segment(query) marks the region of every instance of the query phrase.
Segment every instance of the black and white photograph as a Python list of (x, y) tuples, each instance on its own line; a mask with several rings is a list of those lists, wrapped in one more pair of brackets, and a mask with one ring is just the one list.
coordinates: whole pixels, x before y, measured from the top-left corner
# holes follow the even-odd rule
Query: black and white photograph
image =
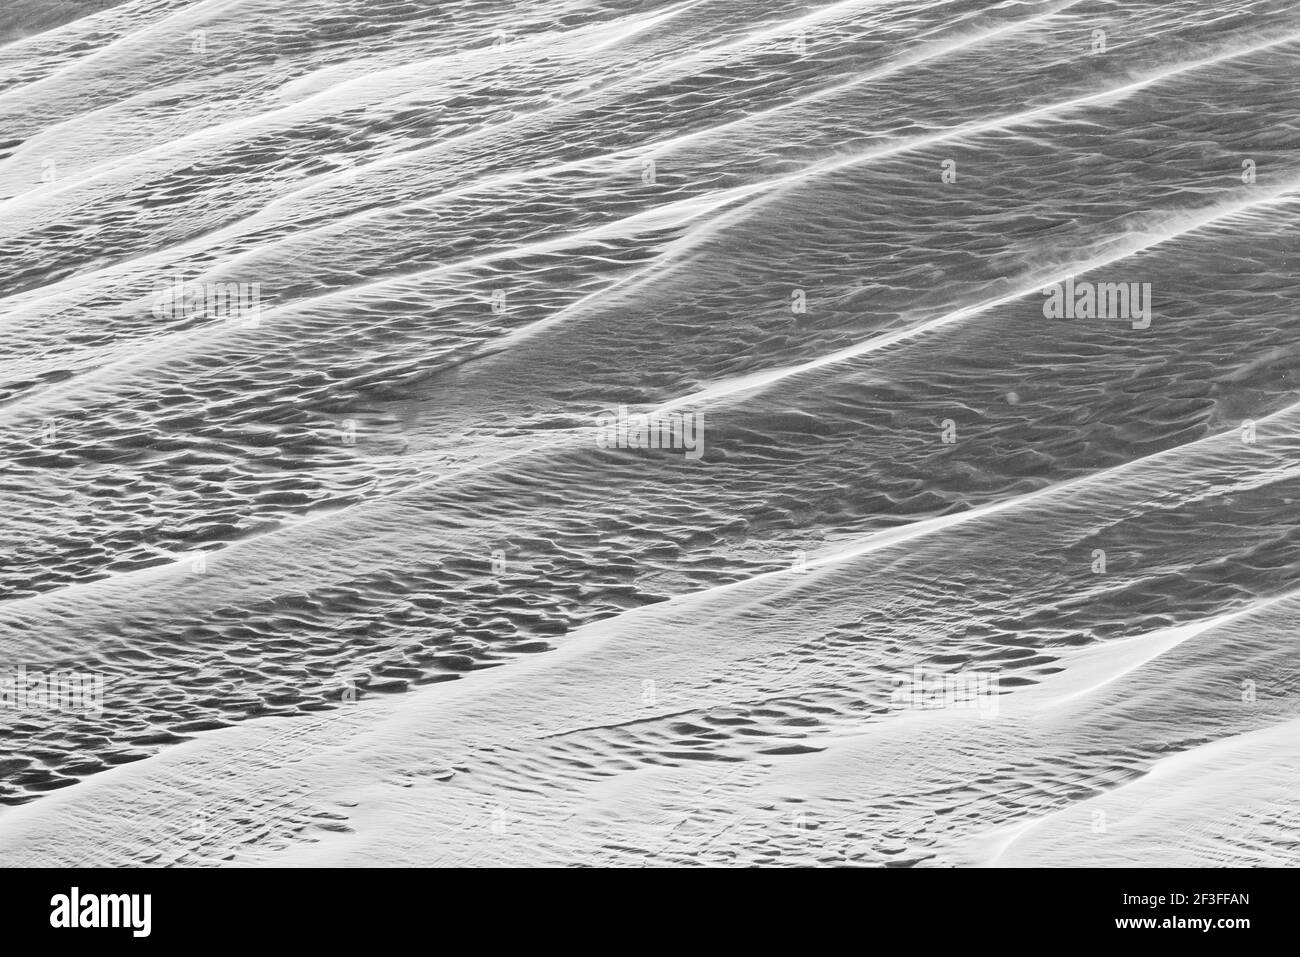
[[(496, 868), (1179, 870), (1199, 874), (1200, 900), (1135, 880), (1089, 913), (1117, 939), (1166, 922), (1240, 944), (1250, 939), (1250, 903), (1227, 873), (1300, 865), (1300, 5), (1270, 0), (0, 0), (0, 866), (17, 870)], [(65, 884), (35, 923), (148, 937), (148, 911), (105, 880)]]

